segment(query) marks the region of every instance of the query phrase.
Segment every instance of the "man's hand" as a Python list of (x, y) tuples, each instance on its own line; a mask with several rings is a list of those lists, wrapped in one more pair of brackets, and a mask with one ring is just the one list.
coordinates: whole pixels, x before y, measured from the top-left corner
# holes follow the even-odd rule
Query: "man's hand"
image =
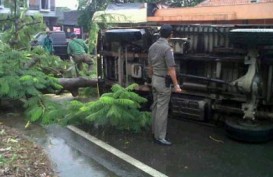
[(152, 78), (153, 73), (153, 69), (151, 65), (149, 65), (148, 68), (148, 77), (151, 78)]
[(181, 93), (182, 91), (182, 90), (178, 84), (174, 86), (175, 92), (177, 93)]

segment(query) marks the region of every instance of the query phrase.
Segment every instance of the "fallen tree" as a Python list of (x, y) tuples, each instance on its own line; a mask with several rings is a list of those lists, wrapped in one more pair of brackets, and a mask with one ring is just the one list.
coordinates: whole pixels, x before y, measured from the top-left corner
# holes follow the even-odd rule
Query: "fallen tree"
[[(0, 104), (6, 103), (13, 107), (19, 107), (19, 103), (22, 105), (27, 119), (31, 122), (39, 121), (45, 124), (55, 123), (60, 121), (60, 119), (66, 117), (66, 105), (55, 102), (45, 93), (60, 93), (65, 90), (71, 92), (74, 97), (79, 95), (79, 88), (88, 87), (96, 87), (99, 80), (84, 76), (92, 74), (95, 78), (95, 73), (86, 73), (84, 69), (79, 72), (81, 77), (75, 77), (76, 68), (73, 63), (68, 60), (62, 60), (58, 57), (48, 54), (43, 48), (39, 46), (32, 48), (29, 41), (31, 41), (32, 36), (38, 32), (46, 30), (46, 27), (42, 20), (42, 16), (33, 17), (26, 15), (27, 9), (21, 9), (16, 1), (10, 1), (11, 9), (11, 14), (0, 16), (0, 30), (1, 34), (0, 39), (0, 95)], [(5, 29), (5, 31), (1, 31), (1, 29)]]
[(81, 77), (77, 77), (79, 78), (60, 78), (58, 79), (60, 84), (63, 88), (62, 90), (68, 90), (72, 95), (74, 97), (78, 96), (79, 92), (78, 93), (79, 88), (84, 87), (96, 87), (98, 82), (98, 79), (92, 79)]

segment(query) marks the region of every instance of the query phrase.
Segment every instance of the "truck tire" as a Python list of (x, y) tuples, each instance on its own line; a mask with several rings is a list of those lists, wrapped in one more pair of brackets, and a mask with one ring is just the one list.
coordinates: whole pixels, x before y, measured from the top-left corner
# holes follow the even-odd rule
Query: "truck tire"
[(264, 121), (257, 120), (253, 121), (240, 119), (240, 118), (229, 118), (225, 120), (225, 126), (227, 134), (230, 138), (240, 141), (252, 143), (260, 143), (269, 141), (273, 139), (273, 122), (268, 120), (262, 120)]

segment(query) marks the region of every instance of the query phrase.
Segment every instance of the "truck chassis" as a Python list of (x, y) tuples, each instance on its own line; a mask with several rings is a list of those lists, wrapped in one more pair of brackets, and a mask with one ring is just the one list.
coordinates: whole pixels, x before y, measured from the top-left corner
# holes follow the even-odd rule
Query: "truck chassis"
[[(204, 122), (215, 122), (221, 120), (225, 123), (228, 134), (233, 138), (240, 140), (251, 142), (257, 142), (270, 140), (273, 136), (273, 26), (266, 25), (188, 25), (173, 25), (174, 33), (173, 38), (169, 40), (173, 48), (179, 82), (183, 91), (181, 94), (173, 93), (170, 104), (170, 112), (172, 116)], [(101, 81), (99, 85), (102, 92), (110, 88), (113, 84), (117, 83), (123, 86), (127, 86), (132, 83), (136, 83), (140, 85), (136, 90), (138, 93), (148, 98), (150, 104), (152, 102), (150, 78), (147, 73), (147, 53), (150, 45), (158, 39), (158, 32), (159, 26), (146, 26), (115, 28), (101, 30), (99, 37), (98, 54), (98, 76)]]

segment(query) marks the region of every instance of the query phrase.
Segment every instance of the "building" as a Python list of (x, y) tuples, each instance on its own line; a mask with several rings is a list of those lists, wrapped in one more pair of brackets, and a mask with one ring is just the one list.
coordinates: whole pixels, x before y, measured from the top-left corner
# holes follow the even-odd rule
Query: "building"
[[(51, 29), (57, 22), (57, 18), (55, 8), (56, 10), (55, 4), (55, 0), (19, 0), (19, 6), (22, 8), (28, 8), (27, 15), (34, 15), (38, 13), (42, 14), (43, 18), (44, 16), (44, 21), (48, 28)], [(10, 13), (10, 9), (7, 4), (7, 1), (9, 0), (0, 0), (0, 14), (6, 14)]]
[(272, 12), (273, 4), (273, 0), (206, 0), (194, 7), (173, 8), (161, 9), (156, 10), (153, 16), (147, 18), (149, 22), (158, 23), (183, 24), (193, 24), (191, 23), (199, 24), (203, 23), (204, 24), (273, 24), (273, 10)]
[(273, 2), (273, 0), (206, 0), (202, 2), (197, 5), (196, 7), (214, 6), (222, 6), (239, 5), (247, 4), (264, 3), (268, 3)]
[(78, 23), (78, 19), (80, 15), (79, 11), (75, 10), (66, 12), (63, 13), (64, 19), (62, 24), (63, 28), (63, 32), (64, 30), (68, 38), (72, 32), (76, 34), (78, 38), (83, 38), (83, 31), (82, 27), (80, 27)]

